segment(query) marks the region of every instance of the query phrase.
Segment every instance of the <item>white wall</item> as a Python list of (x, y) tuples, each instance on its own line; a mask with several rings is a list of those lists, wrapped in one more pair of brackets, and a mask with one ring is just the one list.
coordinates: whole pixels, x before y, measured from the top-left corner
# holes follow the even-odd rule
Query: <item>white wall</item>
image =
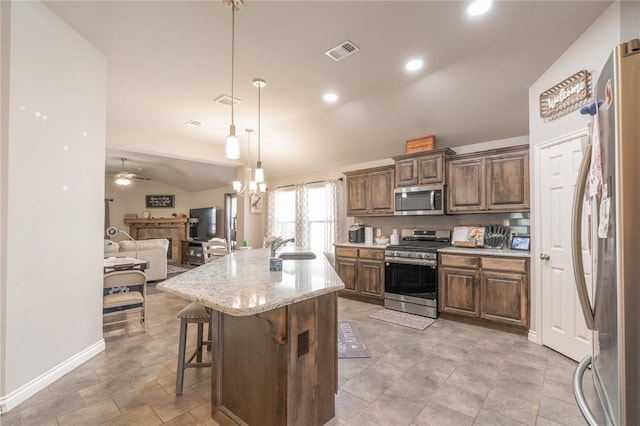
[[(109, 214), (110, 218), (110, 225), (115, 226), (124, 231), (129, 233), (129, 226), (124, 224), (124, 215), (130, 213), (138, 214), (138, 218), (143, 218), (143, 211), (148, 211), (153, 218), (170, 218), (174, 212), (178, 215), (182, 213), (188, 215), (191, 207), (191, 193), (160, 182), (134, 179), (131, 185), (127, 187), (121, 187), (116, 185), (113, 178), (107, 178), (105, 185), (105, 197), (113, 200), (110, 204)], [(146, 195), (171, 195), (175, 195), (175, 208), (146, 208)]]
[[(530, 144), (531, 153), (530, 158), (531, 186), (532, 190), (531, 203), (532, 235), (536, 233), (536, 209), (534, 197), (535, 183), (539, 180), (536, 171), (537, 166), (535, 159), (536, 145), (568, 134), (586, 128), (591, 120), (576, 111), (552, 121), (545, 122), (540, 118), (539, 99), (540, 94), (577, 72), (584, 69), (591, 72), (593, 84), (597, 81), (599, 71), (604, 64), (615, 45), (621, 42), (621, 17), (620, 13), (621, 3), (615, 2), (569, 47), (529, 89), (529, 110)], [(541, 326), (540, 287), (537, 270), (539, 263), (539, 252), (534, 240), (532, 240), (531, 291), (531, 339), (541, 343), (541, 338), (537, 333)], [(637, 27), (639, 14), (636, 14), (635, 21)], [(633, 26), (628, 22), (624, 25), (628, 28)]]
[(106, 94), (106, 59), (39, 2), (12, 2), (10, 6), (10, 64), (2, 62), (2, 76), (10, 72), (8, 103), (8, 138), (2, 140), (2, 202), (0, 236), (2, 240), (2, 306), (3, 315), (1, 343), (0, 409), (8, 410), (103, 349), (102, 330), (102, 240), (104, 181)]

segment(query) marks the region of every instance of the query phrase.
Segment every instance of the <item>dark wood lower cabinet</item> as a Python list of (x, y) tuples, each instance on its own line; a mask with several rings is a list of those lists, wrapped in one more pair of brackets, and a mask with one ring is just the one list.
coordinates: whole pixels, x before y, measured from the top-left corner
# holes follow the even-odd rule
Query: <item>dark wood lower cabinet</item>
[(528, 286), (526, 277), (522, 274), (486, 271), (481, 274), (480, 283), (482, 304), (481, 302), (480, 318), (515, 326), (525, 326), (529, 324), (526, 316), (528, 312), (527, 304), (528, 298), (526, 294)]
[(443, 312), (473, 317), (478, 317), (480, 313), (480, 292), (477, 284), (478, 278), (478, 272), (473, 270), (446, 268), (441, 268), (440, 273), (440, 277), (441, 286), (439, 294), (441, 310)]
[(335, 395), (337, 391), (337, 313), (336, 292), (283, 307), (261, 314), (243, 317), (233, 316), (214, 311), (212, 322), (213, 331), (212, 416), (219, 424), (278, 425), (321, 425), (332, 419), (335, 413)]
[(529, 324), (529, 311), (528, 258), (488, 256), (479, 256), (448, 253), (440, 255), (439, 284), (439, 311), (447, 316), (476, 320), (480, 323), (502, 326), (522, 332), (527, 332)]
[(384, 249), (351, 247), (336, 247), (335, 252), (336, 257), (335, 259), (336, 271), (345, 285), (344, 289), (340, 291), (340, 295), (350, 296), (366, 301), (382, 304), (384, 300)]

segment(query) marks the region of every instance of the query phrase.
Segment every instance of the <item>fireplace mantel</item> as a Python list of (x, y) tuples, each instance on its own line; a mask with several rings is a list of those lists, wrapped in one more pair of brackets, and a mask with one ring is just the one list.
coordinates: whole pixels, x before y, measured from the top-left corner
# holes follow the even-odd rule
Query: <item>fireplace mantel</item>
[(129, 225), (129, 233), (133, 239), (140, 240), (156, 238), (166, 238), (172, 241), (171, 247), (170, 260), (176, 261), (180, 261), (180, 240), (187, 240), (187, 226), (188, 218), (150, 218), (148, 219), (140, 218), (134, 219), (125, 219), (124, 223)]

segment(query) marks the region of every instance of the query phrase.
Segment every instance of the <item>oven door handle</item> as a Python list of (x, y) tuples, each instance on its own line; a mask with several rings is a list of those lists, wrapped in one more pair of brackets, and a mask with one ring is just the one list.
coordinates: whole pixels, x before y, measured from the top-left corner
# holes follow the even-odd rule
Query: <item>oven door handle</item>
[(435, 268), (437, 267), (437, 261), (435, 260), (416, 259), (408, 258), (395, 258), (391, 259), (385, 259), (385, 264), (404, 264), (420, 266), (427, 266)]

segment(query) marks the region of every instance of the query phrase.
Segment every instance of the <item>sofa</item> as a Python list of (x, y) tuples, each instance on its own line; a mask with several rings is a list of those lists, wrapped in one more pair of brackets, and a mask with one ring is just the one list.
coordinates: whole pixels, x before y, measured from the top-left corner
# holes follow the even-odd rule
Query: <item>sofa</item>
[[(110, 240), (105, 240), (104, 257), (130, 257), (144, 260), (149, 263), (149, 267), (144, 271), (148, 281), (155, 281), (167, 279), (167, 252), (169, 245), (169, 240), (165, 239), (149, 239), (136, 241), (126, 240), (118, 242)], [(138, 247), (136, 256), (136, 242)]]

